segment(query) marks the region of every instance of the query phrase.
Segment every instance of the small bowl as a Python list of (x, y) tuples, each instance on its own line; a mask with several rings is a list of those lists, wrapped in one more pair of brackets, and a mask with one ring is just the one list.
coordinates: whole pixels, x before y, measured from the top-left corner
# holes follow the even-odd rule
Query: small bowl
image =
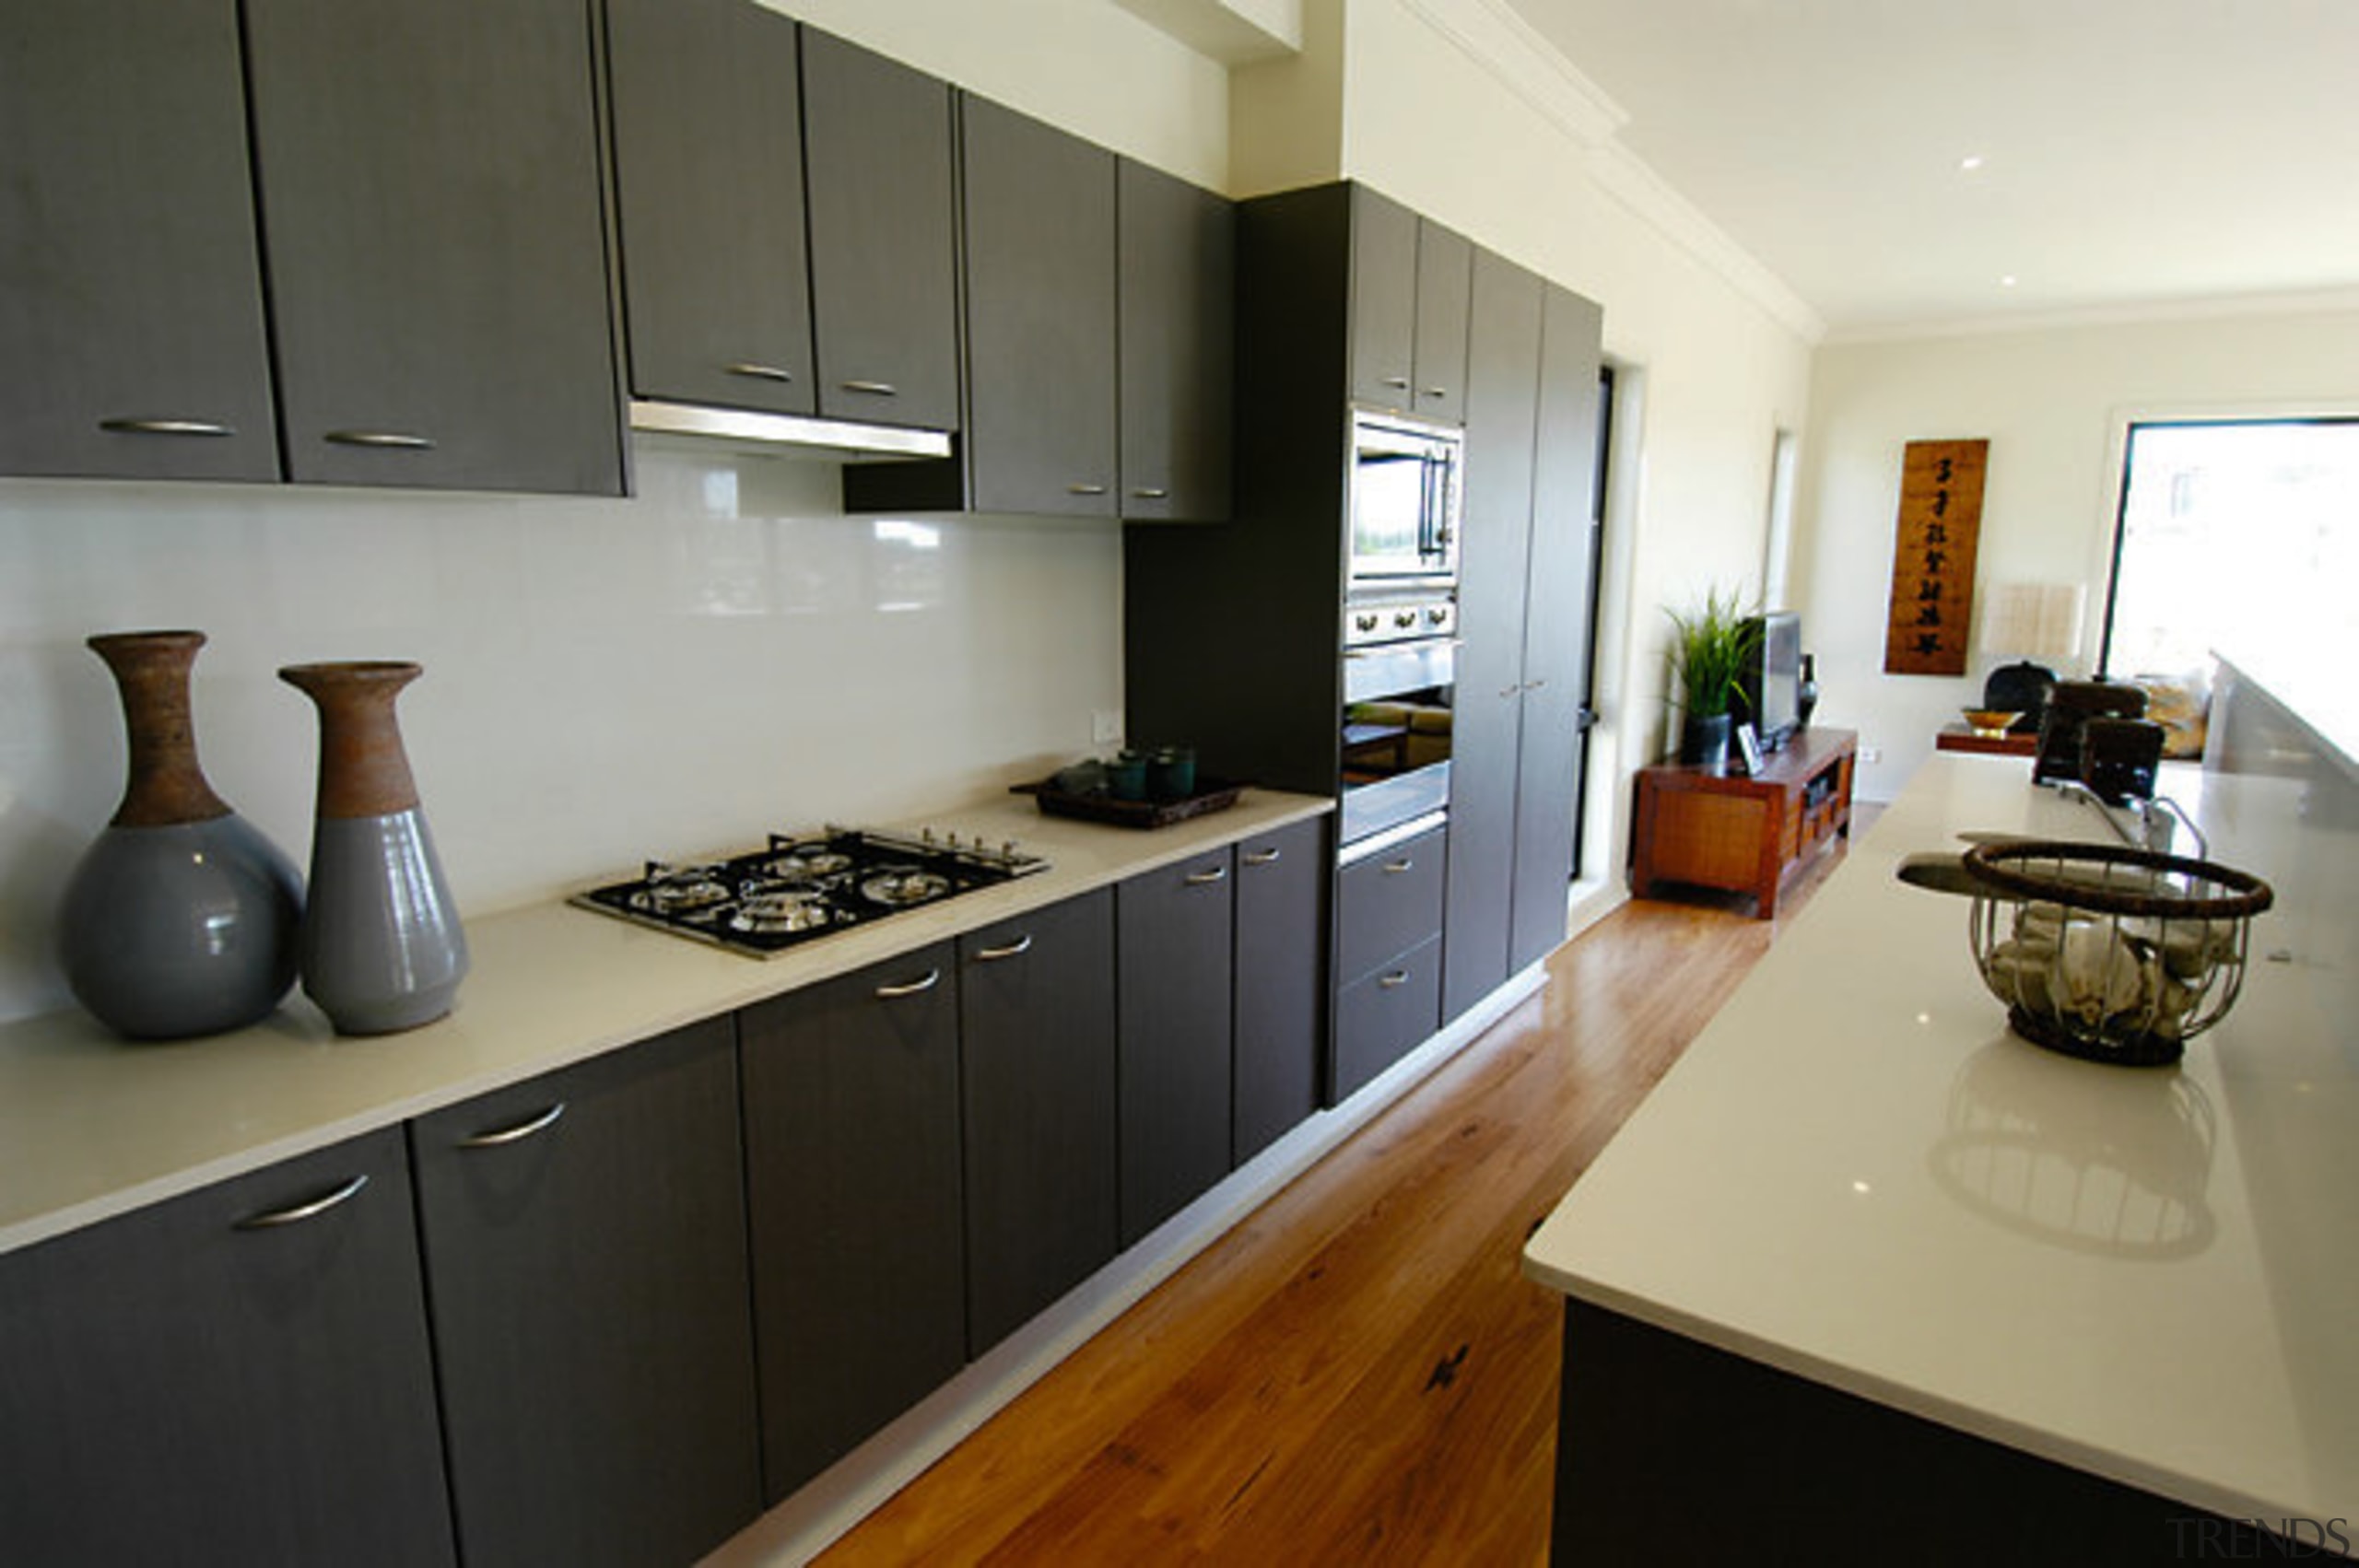
[(1963, 716), (1975, 734), (1986, 738), (1998, 738), (2005, 735), (2022, 716), (2021, 712), (1981, 709), (1962, 709)]

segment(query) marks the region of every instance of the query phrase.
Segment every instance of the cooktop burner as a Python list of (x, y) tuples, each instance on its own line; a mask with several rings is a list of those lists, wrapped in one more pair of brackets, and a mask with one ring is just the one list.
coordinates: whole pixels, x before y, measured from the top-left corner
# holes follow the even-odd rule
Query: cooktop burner
[(843, 928), (1046, 870), (1048, 861), (1018, 851), (1012, 840), (996, 846), (924, 832), (916, 839), (830, 825), (820, 834), (796, 837), (771, 835), (766, 847), (717, 862), (677, 864), (649, 861), (642, 876), (587, 891), (569, 900), (579, 906), (762, 957)]

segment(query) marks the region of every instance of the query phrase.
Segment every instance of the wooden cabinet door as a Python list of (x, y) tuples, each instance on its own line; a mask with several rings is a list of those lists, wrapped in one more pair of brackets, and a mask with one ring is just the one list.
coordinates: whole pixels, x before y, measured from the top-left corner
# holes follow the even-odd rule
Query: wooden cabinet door
[(1600, 398), (1601, 309), (1577, 294), (1552, 285), (1546, 289), (1524, 652), (1525, 684), (1516, 808), (1516, 861), (1509, 950), (1511, 970), (1533, 963), (1563, 942), (1574, 848), (1573, 813), (1585, 743), (1580, 711), (1588, 683)]
[(299, 1568), (326, 1562), (398, 1567), (454, 1562), (407, 1164), (399, 1129), (388, 1129), (0, 1258), (0, 1561), (28, 1564), (161, 1562)]
[(780, 1501), (956, 1373), (965, 1362), (965, 1300), (956, 954), (948, 942), (746, 1009), (739, 1017), (766, 1501)]
[(1439, 422), (1457, 423), (1466, 417), (1471, 278), (1474, 254), (1471, 240), (1429, 219), (1419, 218), (1417, 228), (1413, 413)]
[(275, 481), (278, 464), (246, 133), (245, 95), (235, 0), (0, 0), (0, 474)]
[(808, 27), (803, 29), (803, 87), (809, 230), (819, 411), (830, 418), (953, 430), (959, 425), (956, 179), (952, 92), (947, 84)]
[(582, 0), (245, 0), (246, 45), (288, 474), (312, 483), (617, 494), (623, 489), (621, 411), (615, 358), (591, 63), (590, 12)]
[(957, 946), (962, 1094), (964, 1102), (968, 1350), (978, 1356), (1109, 1260), (1117, 1252), (1116, 1036), (1113, 893), (1102, 890), (960, 937)]
[(1460, 599), (1460, 650), (1451, 748), (1451, 790), (1442, 997), (1442, 1016), (1455, 1019), (1508, 977), (1510, 895), (1519, 859), (1516, 838), (1520, 733), (1524, 699), (1528, 544), (1532, 514), (1534, 436), (1543, 322), (1543, 279), (1485, 250), (1473, 264)]
[(410, 1129), (461, 1553), (469, 1565), (690, 1562), (752, 1520), (761, 1508), (734, 1034), (726, 1018), (708, 1022), (417, 1118)]
[(1226, 199), (1129, 159), (1121, 159), (1118, 189), (1121, 514), (1129, 520), (1219, 521), (1230, 515), (1235, 208)]
[(1399, 412), (1412, 410), (1418, 301), (1417, 256), (1420, 219), (1414, 212), (1361, 185), (1351, 186), (1350, 392), (1354, 401)]
[(966, 431), (973, 509), (988, 512), (1109, 517), (1117, 516), (1115, 157), (1104, 149), (985, 99), (962, 98), (969, 404)]
[(640, 397), (799, 415), (815, 413), (796, 23), (747, 0), (607, 0), (615, 172), (631, 389)]
[(1233, 907), (1231, 895), (1232, 852), (1226, 848), (1126, 880), (1117, 887), (1120, 1036), (1121, 1243), (1129, 1246), (1225, 1176), (1230, 1167)]
[(1324, 819), (1312, 819), (1241, 840), (1236, 846), (1232, 1164), (1241, 1164), (1309, 1117), (1318, 1106), (1326, 1041), (1327, 895), (1331, 878)]

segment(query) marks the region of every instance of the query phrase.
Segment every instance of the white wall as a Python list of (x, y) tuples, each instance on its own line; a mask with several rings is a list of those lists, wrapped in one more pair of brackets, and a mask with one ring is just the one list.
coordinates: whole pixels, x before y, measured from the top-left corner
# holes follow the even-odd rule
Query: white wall
[(1861, 763), (1858, 790), (1869, 799), (1889, 799), (1931, 747), (1936, 731), (1978, 699), (1989, 660), (1975, 657), (1965, 678), (1884, 675), (1881, 665), (1902, 450), (1908, 439), (1986, 437), (1991, 441), (1978, 568), (1978, 600), (2002, 580), (2071, 581), (2087, 585), (2083, 646), (2068, 673), (2082, 675), (2094, 667), (2111, 543), (2122, 430), (2130, 417), (2206, 413), (2359, 411), (2359, 310), (2251, 313), (1821, 346), (1814, 367), (1792, 570), (1810, 646), (1818, 655), (1823, 721), (1860, 731), (1862, 748), (1881, 750), (1881, 761)]

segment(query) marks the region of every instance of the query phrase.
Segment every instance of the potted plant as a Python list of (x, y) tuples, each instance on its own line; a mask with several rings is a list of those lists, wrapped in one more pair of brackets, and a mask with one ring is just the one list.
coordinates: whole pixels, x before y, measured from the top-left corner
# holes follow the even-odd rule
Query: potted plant
[(1743, 612), (1736, 592), (1709, 589), (1701, 605), (1689, 611), (1666, 611), (1674, 629), (1671, 659), (1684, 716), (1680, 760), (1690, 765), (1724, 766), (1732, 725), (1732, 707), (1743, 694), (1743, 680), (1760, 635), (1760, 621)]

